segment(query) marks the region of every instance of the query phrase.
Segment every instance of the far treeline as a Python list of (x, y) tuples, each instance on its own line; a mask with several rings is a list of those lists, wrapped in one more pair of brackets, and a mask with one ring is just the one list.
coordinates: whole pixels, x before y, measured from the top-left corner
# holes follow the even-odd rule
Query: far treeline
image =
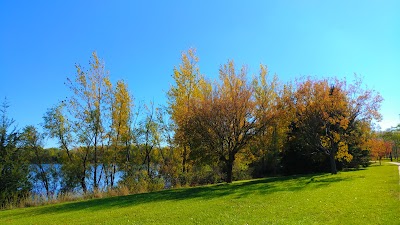
[[(8, 102), (4, 102), (1, 110), (0, 137), (0, 201), (2, 205), (17, 201), (30, 193), (35, 182), (43, 186), (45, 196), (50, 199), (64, 193), (105, 191), (124, 187), (133, 193), (183, 186), (190, 186), (274, 175), (322, 172), (336, 173), (343, 168), (355, 168), (368, 166), (371, 158), (396, 157), (400, 139), (399, 128), (382, 133), (373, 132), (373, 122), (381, 119), (379, 111), (382, 99), (379, 93), (364, 87), (361, 79), (356, 76), (352, 83), (338, 79), (302, 78), (288, 84), (281, 84), (276, 76), (270, 76), (266, 66), (261, 65), (259, 74), (250, 78), (246, 67), (237, 68), (232, 60), (219, 68), (219, 79), (211, 80), (201, 74), (194, 48), (182, 53), (181, 64), (172, 69), (174, 82), (167, 94), (168, 102), (166, 106), (156, 106), (152, 103), (136, 105), (126, 83), (122, 80), (113, 84), (103, 63), (94, 52), (89, 63), (89, 70), (76, 64), (76, 75), (65, 82), (71, 92), (70, 96), (45, 112), (42, 133), (34, 126), (28, 126), (19, 131), (7, 114)], [(58, 140), (59, 148), (43, 149), (46, 136)], [(122, 174), (119, 180), (117, 174)]]

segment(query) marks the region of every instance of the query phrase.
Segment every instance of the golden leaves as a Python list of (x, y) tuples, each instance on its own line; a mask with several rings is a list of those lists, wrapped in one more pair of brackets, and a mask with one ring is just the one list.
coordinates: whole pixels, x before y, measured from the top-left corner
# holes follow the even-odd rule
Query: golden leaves
[(340, 161), (344, 160), (345, 161), (350, 162), (353, 158), (353, 157), (348, 151), (348, 146), (344, 141), (343, 143), (342, 141), (338, 143), (338, 150), (335, 158), (339, 160)]
[(112, 110), (112, 125), (111, 123), (112, 130), (116, 135), (112, 136), (114, 137), (113, 143), (117, 145), (120, 143), (117, 143), (121, 141), (123, 142), (129, 139), (130, 135), (131, 109), (133, 106), (132, 99), (129, 93), (127, 85), (124, 81), (118, 81), (114, 91), (113, 92), (113, 99), (111, 104)]

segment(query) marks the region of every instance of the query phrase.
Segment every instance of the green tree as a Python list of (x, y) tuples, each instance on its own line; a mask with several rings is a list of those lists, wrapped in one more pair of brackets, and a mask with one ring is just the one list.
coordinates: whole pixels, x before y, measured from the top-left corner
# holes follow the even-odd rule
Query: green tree
[(79, 184), (84, 192), (87, 192), (86, 178), (88, 174), (87, 167), (87, 154), (78, 154), (78, 151), (75, 146), (73, 131), (73, 127), (70, 121), (66, 116), (65, 110), (66, 106), (64, 101), (51, 108), (49, 108), (43, 117), (44, 123), (44, 128), (48, 136), (57, 140), (61, 150), (60, 158), (59, 160), (62, 164), (62, 191), (65, 192), (73, 191)]
[(26, 153), (22, 147), (20, 139), (21, 138), (20, 134), (15, 125), (15, 121), (7, 116), (7, 110), (10, 106), (5, 99), (0, 108), (0, 202), (1, 206), (5, 206), (7, 204), (17, 203), (21, 198), (28, 194), (31, 188), (31, 185), (29, 181), (29, 162)]
[(31, 160), (31, 165), (30, 167), (34, 174), (33, 179), (36, 182), (40, 182), (46, 192), (46, 196), (48, 199), (52, 198), (56, 190), (58, 183), (59, 179), (59, 175), (56, 167), (53, 162), (49, 161), (49, 152), (44, 149), (43, 148), (44, 135), (39, 132), (34, 126), (26, 126), (23, 130), (21, 137), (22, 144), (25, 149), (29, 153)]

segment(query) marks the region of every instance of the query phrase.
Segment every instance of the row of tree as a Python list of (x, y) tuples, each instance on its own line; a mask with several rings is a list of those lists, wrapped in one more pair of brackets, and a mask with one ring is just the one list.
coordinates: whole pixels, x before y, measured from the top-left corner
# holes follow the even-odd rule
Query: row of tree
[[(372, 122), (380, 119), (379, 109), (382, 99), (379, 93), (363, 88), (360, 78), (349, 84), (344, 80), (303, 78), (292, 83), (281, 85), (276, 76), (269, 76), (266, 66), (261, 65), (259, 74), (249, 79), (246, 66), (238, 69), (232, 60), (220, 67), (218, 80), (212, 81), (201, 74), (195, 49), (182, 53), (181, 64), (173, 69), (174, 83), (168, 92), (168, 105), (156, 107), (152, 103), (134, 105), (132, 96), (124, 80), (112, 84), (102, 61), (93, 53), (88, 70), (76, 64), (76, 76), (65, 83), (71, 90), (72, 95), (51, 108), (44, 114), (43, 135), (34, 126), (28, 126), (21, 132), (11, 128), (13, 121), (6, 116), (6, 106), (3, 106), (1, 135), (1, 199), (5, 199), (13, 192), (29, 189), (29, 170), (35, 170), (36, 181), (42, 183), (48, 197), (53, 196), (58, 185), (64, 193), (79, 190), (85, 192), (124, 185), (134, 192), (139, 189), (150, 190), (179, 185), (192, 185), (264, 176), (269, 174), (326, 171), (334, 172), (343, 167), (356, 167), (368, 164), (370, 152), (374, 152), (372, 145)], [(59, 149), (45, 150), (42, 145), (46, 135), (58, 141)]]
[(399, 159), (400, 134), (400, 125), (397, 127), (391, 128), (384, 132), (374, 133), (372, 137), (365, 143), (365, 148), (369, 150), (371, 154), (372, 157), (377, 160), (381, 163), (382, 158), (387, 157), (385, 158), (389, 158), (392, 162), (394, 158), (397, 162)]
[(182, 58), (182, 64), (174, 70), (174, 77), (176, 85), (168, 92), (170, 113), (176, 127), (175, 133), (178, 145), (184, 149), (183, 163), (188, 155), (222, 164), (226, 175), (225, 180), (231, 183), (233, 166), (238, 152), (250, 151), (246, 154), (257, 155), (263, 159), (265, 155), (272, 155), (272, 164), (276, 167), (279, 163), (275, 160), (282, 160), (285, 167), (286, 172), (298, 172), (310, 165), (310, 161), (322, 162), (329, 160), (330, 170), (333, 174), (337, 172), (336, 161), (351, 162), (356, 151), (362, 151), (363, 145), (368, 137), (373, 120), (380, 120), (379, 108), (383, 98), (377, 93), (368, 89), (362, 89), (361, 80), (357, 79), (353, 84), (347, 84), (346, 80), (330, 79), (315, 79), (307, 78), (297, 81), (293, 84), (279, 85), (277, 77), (269, 78), (266, 66), (261, 65), (259, 75), (248, 81), (246, 66), (237, 71), (233, 61), (221, 66), (219, 80), (214, 82), (210, 82), (200, 74), (194, 50), (189, 50)]

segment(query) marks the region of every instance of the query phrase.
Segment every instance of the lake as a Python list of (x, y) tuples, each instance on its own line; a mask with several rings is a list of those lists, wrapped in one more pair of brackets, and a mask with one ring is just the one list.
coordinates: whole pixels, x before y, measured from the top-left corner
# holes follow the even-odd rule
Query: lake
[[(42, 164), (42, 166), (46, 172), (51, 172), (52, 170), (53, 174), (58, 174), (58, 176), (49, 176), (49, 188), (53, 195), (57, 196), (61, 190), (62, 186), (62, 177), (60, 176), (61, 172), (61, 164)], [(38, 168), (40, 168), (35, 164), (30, 164), (30, 181), (33, 185), (32, 189), (32, 193), (38, 195), (46, 195), (46, 190), (43, 184), (40, 179), (35, 179), (39, 172)], [(97, 165), (97, 180), (101, 176), (99, 184), (99, 189), (104, 191), (107, 187), (107, 185), (102, 167), (102, 165)], [(90, 167), (88, 174), (90, 175), (86, 178), (86, 184), (88, 191), (92, 191), (94, 186), (93, 177), (93, 171), (94, 167)], [(115, 187), (122, 178), (124, 172), (118, 171), (115, 175), (114, 187)], [(79, 185), (74, 191), (81, 194), (82, 190)]]

